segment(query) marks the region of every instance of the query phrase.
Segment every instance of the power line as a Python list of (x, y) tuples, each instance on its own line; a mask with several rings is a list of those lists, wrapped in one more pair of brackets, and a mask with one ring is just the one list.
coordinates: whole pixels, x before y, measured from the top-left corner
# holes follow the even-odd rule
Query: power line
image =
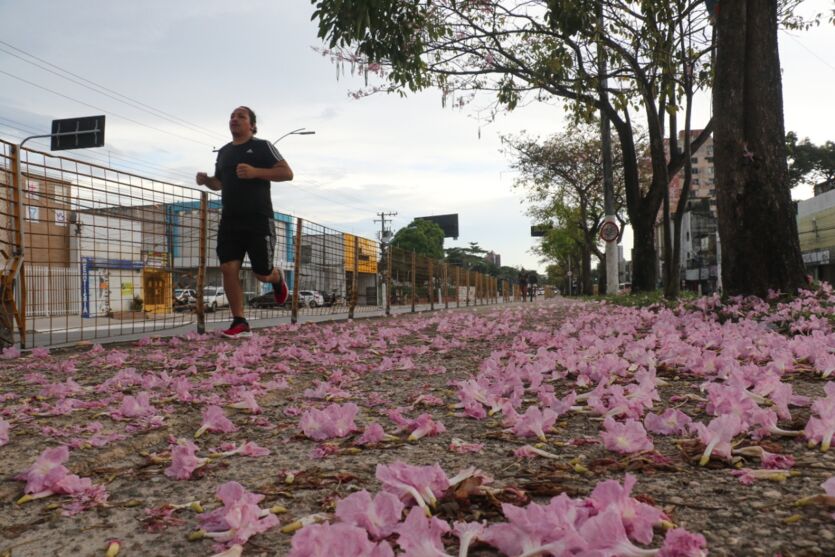
[(216, 139), (221, 137), (219, 134), (135, 99), (90, 80), (36, 56), (4, 41), (0, 40), (0, 44), (4, 45), (31, 58), (77, 79), (72, 79), (53, 70), (43, 66), (0, 47), (1, 51), (20, 60), (50, 73), (127, 105), (139, 109), (156, 117), (178, 122), (185, 127)]
[(211, 145), (173, 132), (164, 130), (138, 121), (123, 115), (113, 112), (107, 110), (56, 91), (47, 87), (43, 86), (0, 69), (0, 74), (2, 74), (32, 86), (54, 94), (61, 97), (116, 117), (146, 128), (182, 139), (206, 146), (211, 146)]
[(820, 61), (831, 69), (835, 70), (835, 67), (826, 60), (813, 51), (809, 48), (801, 41), (790, 33), (784, 31), (785, 35), (791, 38), (796, 42), (804, 49)]

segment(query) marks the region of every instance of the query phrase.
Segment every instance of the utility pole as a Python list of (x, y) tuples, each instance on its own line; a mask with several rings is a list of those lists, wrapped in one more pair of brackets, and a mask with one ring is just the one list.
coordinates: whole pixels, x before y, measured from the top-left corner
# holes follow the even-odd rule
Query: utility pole
[[(397, 216), (397, 212), (388, 212), (382, 211), (377, 214), (381, 219), (374, 219), (374, 222), (381, 222), (381, 228), (380, 243), (382, 259), (386, 262), (385, 269), (391, 269), (390, 258), (387, 247), (388, 247), (387, 237), (386, 222), (392, 220), (385, 217), (390, 217)], [(390, 287), (390, 276), (385, 276), (382, 285), (382, 292), (381, 305), (386, 308), (386, 315), (390, 315), (389, 297), (391, 293), (386, 290)]]
[(379, 222), (381, 223), (381, 233), (380, 240), (383, 245), (387, 244), (386, 239), (386, 224), (387, 220), (391, 222), (391, 219), (386, 219), (387, 216), (396, 216), (399, 214), (396, 212), (380, 212), (376, 213), (381, 219), (374, 219), (374, 223)]
[[(618, 269), (618, 254), (617, 245), (619, 233), (616, 221), (614, 201), (613, 166), (610, 127), (610, 121), (602, 105), (600, 115), (601, 146), (604, 194), (604, 224), (601, 230), (601, 236), (605, 243), (606, 265), (606, 294), (611, 295), (617, 293), (619, 284)], [(602, 45), (602, 35), (604, 31), (603, 9), (601, 4), (598, 8), (598, 31), (601, 35), (598, 45), (599, 92), (601, 105), (608, 103), (607, 63), (604, 49)]]

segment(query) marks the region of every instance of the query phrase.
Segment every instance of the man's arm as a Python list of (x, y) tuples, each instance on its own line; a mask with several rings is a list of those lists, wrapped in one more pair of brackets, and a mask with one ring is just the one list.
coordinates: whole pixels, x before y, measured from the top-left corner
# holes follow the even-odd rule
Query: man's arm
[(195, 180), (198, 185), (204, 185), (210, 189), (214, 191), (218, 191), (222, 189), (222, 185), (220, 181), (217, 177), (211, 176), (213, 177), (208, 176), (206, 172), (198, 172)]
[(238, 164), (236, 168), (237, 176), (242, 179), (264, 179), (277, 182), (292, 180), (294, 176), (292, 170), (285, 160), (279, 160), (270, 168), (257, 168), (245, 163)]

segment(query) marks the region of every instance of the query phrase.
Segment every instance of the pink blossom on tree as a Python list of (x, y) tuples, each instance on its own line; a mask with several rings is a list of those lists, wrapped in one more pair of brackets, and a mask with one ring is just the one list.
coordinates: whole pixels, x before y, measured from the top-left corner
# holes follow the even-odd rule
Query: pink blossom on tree
[(604, 420), (604, 425), (605, 431), (601, 432), (601, 437), (605, 447), (610, 450), (623, 454), (652, 450), (653, 444), (642, 424), (638, 421), (630, 418), (623, 423), (616, 422), (613, 418), (609, 417)]
[(365, 490), (353, 493), (336, 504), (335, 514), (342, 522), (364, 528), (373, 540), (380, 540), (392, 534), (400, 521), (405, 506), (396, 495), (388, 492), (380, 492), (373, 497)]

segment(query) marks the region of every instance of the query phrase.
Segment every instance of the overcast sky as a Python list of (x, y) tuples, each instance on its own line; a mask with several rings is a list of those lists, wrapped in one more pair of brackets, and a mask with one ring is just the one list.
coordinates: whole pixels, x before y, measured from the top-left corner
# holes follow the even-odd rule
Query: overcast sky
[[(446, 240), (446, 247), (475, 242), (502, 255), (502, 264), (545, 269), (529, 249), (534, 245), (521, 196), (512, 189), (514, 179), (509, 160), (500, 151), (499, 134), (526, 132), (543, 136), (563, 129), (562, 110), (559, 106), (535, 105), (502, 116), (491, 125), (479, 117), (479, 102), (461, 110), (442, 108), (440, 94), (433, 90), (407, 97), (377, 96), (355, 100), (348, 93), (362, 86), (363, 80), (348, 73), (337, 78), (337, 68), (313, 48), (320, 47), (309, 1), (249, 0), (245, 2), (199, 0), (124, 2), (81, 0), (73, 2), (0, 0), (0, 138), (11, 142), (36, 133), (48, 133), (51, 119), (107, 113), (107, 146), (89, 156), (110, 157), (114, 167), (177, 183), (192, 184), (195, 171), (213, 171), (214, 149), (229, 141), (228, 115), (237, 105), (246, 104), (258, 113), (260, 138), (273, 139), (301, 126), (317, 132), (312, 136), (288, 136), (277, 145), (296, 173), (294, 182), (272, 185), (275, 208), (332, 227), (373, 238), (378, 229), (375, 212), (395, 211), (394, 229), (407, 225), (416, 216), (459, 213), (460, 240)], [(786, 128), (817, 143), (834, 139), (835, 118), (830, 99), (835, 88), (835, 29), (827, 24), (810, 32), (779, 35), (783, 68)], [(56, 66), (177, 118), (156, 117), (60, 77)], [(804, 11), (832, 10), (833, 0), (807, 0)], [(710, 110), (708, 101), (693, 121), (704, 124)], [(809, 197), (809, 190), (797, 190), (795, 197)], [(73, 155), (81, 159), (88, 154), (78, 150)]]

